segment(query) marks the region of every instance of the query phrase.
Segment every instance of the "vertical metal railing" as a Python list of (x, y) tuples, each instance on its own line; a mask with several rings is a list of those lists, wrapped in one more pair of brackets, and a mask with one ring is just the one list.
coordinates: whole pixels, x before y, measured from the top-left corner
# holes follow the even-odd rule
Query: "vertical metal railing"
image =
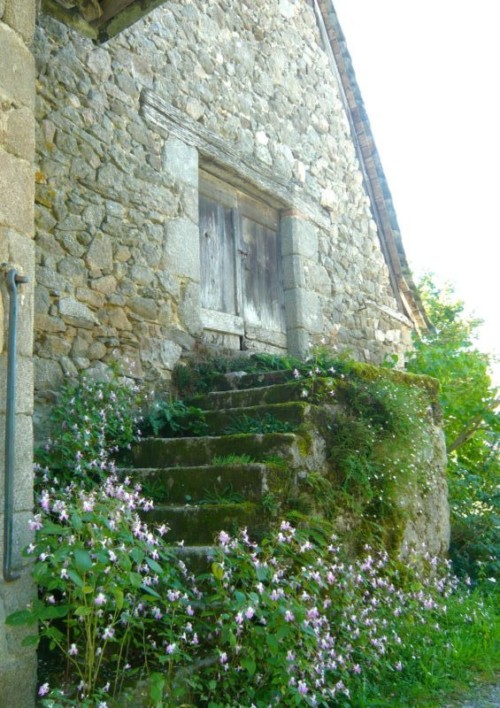
[(10, 299), (9, 314), (9, 325), (7, 363), (6, 416), (5, 437), (5, 469), (4, 492), (4, 541), (3, 564), (3, 577), (6, 582), (10, 582), (20, 578), (19, 574), (12, 571), (13, 526), (15, 475), (15, 442), (16, 420), (16, 380), (17, 358), (17, 286), (29, 282), (27, 277), (19, 275), (15, 269), (10, 269), (6, 275)]

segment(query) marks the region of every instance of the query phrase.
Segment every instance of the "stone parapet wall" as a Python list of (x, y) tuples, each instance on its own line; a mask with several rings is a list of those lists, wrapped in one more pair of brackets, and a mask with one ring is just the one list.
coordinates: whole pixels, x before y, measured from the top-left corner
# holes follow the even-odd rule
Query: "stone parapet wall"
[(410, 323), (390, 314), (397, 309), (336, 82), (309, 3), (296, 0), (214, 0), (204, 3), (181, 0), (166, 4), (100, 48), (55, 21), (42, 17), (34, 42), (38, 73), (37, 269), (36, 326), (37, 387), (41, 390), (57, 388), (66, 374), (98, 369), (112, 358), (123, 360), (130, 375), (151, 380), (166, 379), (182, 351), (190, 351), (201, 334), (199, 313), (199, 248), (195, 242), (198, 223), (197, 155), (204, 170), (218, 160), (164, 125), (161, 130), (145, 117), (141, 101), (147, 91), (186, 116), (186, 122), (217, 137), (223, 153), (232, 155), (231, 169), (252, 188), (282, 207), (284, 215), (294, 208), (304, 224), (302, 239), (314, 231), (315, 253), (285, 255), (285, 300), (289, 349), (303, 352), (308, 342), (324, 336), (363, 359), (380, 361), (386, 353), (403, 353), (409, 346)]
[(29, 568), (20, 551), (30, 540), (28, 520), (32, 514), (33, 501), (32, 480), (32, 443), (33, 383), (32, 358), (33, 334), (34, 250), (34, 183), (33, 178), (34, 140), (35, 67), (29, 48), (35, 25), (35, 0), (0, 0), (0, 490), (0, 564), (4, 563), (4, 495), (7, 355), (10, 304), (6, 273), (12, 269), (29, 278), (28, 284), (18, 287), (17, 388), (15, 422), (16, 445), (14, 475), (12, 572), (18, 579), (9, 580), (0, 575), (0, 708), (28, 708), (34, 704), (36, 673), (35, 651), (20, 646), (24, 633), (4, 625), (4, 619), (10, 612), (25, 607), (34, 594)]

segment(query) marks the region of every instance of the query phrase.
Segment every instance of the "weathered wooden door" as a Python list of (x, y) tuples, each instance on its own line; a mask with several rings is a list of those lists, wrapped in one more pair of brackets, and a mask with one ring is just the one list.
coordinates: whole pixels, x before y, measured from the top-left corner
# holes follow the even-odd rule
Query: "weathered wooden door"
[(200, 233), (202, 318), (206, 330), (226, 335), (226, 343), (232, 340), (233, 348), (249, 345), (255, 349), (267, 345), (285, 349), (286, 345), (281, 259), (279, 240), (279, 215), (277, 210), (213, 178), (202, 177), (200, 184), (199, 217)]

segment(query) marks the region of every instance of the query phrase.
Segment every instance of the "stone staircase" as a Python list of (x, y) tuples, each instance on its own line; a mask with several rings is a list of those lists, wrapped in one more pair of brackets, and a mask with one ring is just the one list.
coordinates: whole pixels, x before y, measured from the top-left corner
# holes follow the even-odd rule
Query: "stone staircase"
[[(155, 498), (155, 508), (146, 515), (147, 521), (157, 524), (165, 523), (171, 528), (168, 537), (172, 545), (183, 544), (183, 552), (190, 556), (206, 557), (217, 533), (222, 530), (231, 533), (245, 526), (253, 537), (259, 538), (268, 527), (271, 517), (265, 503), (266, 497), (279, 487), (292, 488), (307, 470), (316, 468), (321, 453), (308, 425), (314, 407), (303, 398), (303, 383), (291, 380), (291, 371), (256, 374), (233, 373), (220, 376), (215, 385), (216, 390), (189, 402), (205, 412), (206, 434), (198, 437), (146, 438), (137, 445), (134, 451), (134, 467), (123, 471), (142, 484), (146, 494)], [(227, 433), (229, 427), (241, 429), (243, 418), (270, 422), (271, 428), (277, 420), (287, 432)], [(240, 460), (244, 455), (252, 461)]]

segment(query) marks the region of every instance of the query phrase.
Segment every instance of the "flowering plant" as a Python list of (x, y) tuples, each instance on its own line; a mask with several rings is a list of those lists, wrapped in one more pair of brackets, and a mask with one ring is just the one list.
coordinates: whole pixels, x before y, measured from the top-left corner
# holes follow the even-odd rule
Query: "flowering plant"
[[(142, 497), (138, 488), (131, 488), (128, 480), (120, 482), (112, 470), (102, 486), (84, 492), (71, 485), (61, 494), (50, 487), (41, 493), (41, 510), (30, 523), (36, 533), (36, 541), (24, 551), (35, 558), (33, 575), (39, 587), (39, 597), (29, 609), (11, 614), (9, 624), (38, 624), (40, 636), (48, 645), (58, 668), (64, 662), (65, 672), (54, 677), (58, 690), (50, 692), (50, 678), (40, 687), (40, 695), (47, 694), (51, 701), (47, 705), (58, 705), (53, 699), (64, 700), (63, 705), (94, 705), (99, 698), (101, 705), (106, 705), (106, 697), (116, 695), (129, 678), (161, 668), (163, 693), (172, 697), (176, 690), (173, 679), (175, 667), (190, 661), (198, 643), (198, 637), (192, 623), (194, 602), (200, 594), (184, 564), (169, 552), (162, 537), (169, 529), (161, 527), (155, 532), (140, 520), (138, 512), (148, 510), (152, 504)], [(27, 637), (27, 643), (38, 643), (38, 636)]]
[(136, 384), (120, 376), (117, 368), (112, 366), (106, 379), (97, 380), (85, 376), (64, 385), (59, 395), (57, 403), (50, 411), (51, 436), (44, 445), (36, 451), (36, 461), (52, 479), (64, 484), (73, 482), (77, 477), (85, 488), (101, 481), (107, 473), (106, 467), (109, 460), (118, 454), (123, 455), (141, 436), (139, 425), (141, 421), (140, 408), (145, 398)]
[(402, 672), (404, 667), (402, 646), (411, 639), (415, 624), (423, 624), (427, 638), (439, 632), (439, 618), (444, 615), (446, 600), (457, 585), (447, 566), (441, 567), (432, 559), (419, 559), (427, 566), (425, 574), (410, 564), (401, 573), (386, 555), (366, 547), (363, 558), (348, 559), (334, 538), (328, 538), (318, 529), (300, 530), (284, 520), (277, 531), (259, 547), (249, 539), (245, 530), (233, 538), (223, 531), (219, 537), (219, 555), (213, 567), (214, 596), (204, 612), (210, 613), (210, 606), (219, 608), (213, 622), (215, 628), (213, 637), (219, 661), (205, 670), (206, 697), (212, 706), (236, 705), (361, 705), (360, 693), (367, 682), (378, 680), (382, 674)]

